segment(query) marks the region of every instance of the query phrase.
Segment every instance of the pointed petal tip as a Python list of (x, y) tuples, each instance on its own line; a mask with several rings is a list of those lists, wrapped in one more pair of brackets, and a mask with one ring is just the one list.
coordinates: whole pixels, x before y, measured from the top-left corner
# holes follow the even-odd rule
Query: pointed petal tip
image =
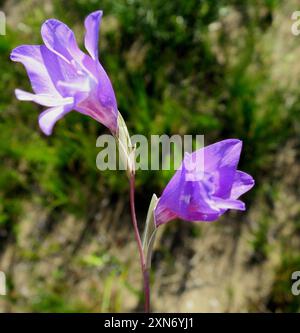
[(65, 25), (64, 23), (59, 21), (59, 20), (53, 18), (49, 18), (51, 19), (47, 19), (41, 26), (41, 28), (40, 30), (42, 38), (44, 39), (44, 36), (47, 35), (48, 32), (56, 29), (56, 27), (62, 24)]
[(53, 131), (51, 130), (52, 131), (47, 131), (41, 128), (41, 125), (40, 128), (43, 134), (49, 137), (50, 136), (51, 136)]
[(10, 54), (10, 60), (12, 61), (16, 61), (15, 52), (16, 49), (12, 50), (12, 52)]
[(237, 208), (236, 209), (241, 211), (245, 211), (246, 209), (246, 205), (243, 201), (239, 200), (238, 201), (240, 202), (240, 206)]
[(239, 139), (233, 138), (227, 138), (229, 139), (225, 139), (220, 141), (214, 144), (217, 145), (215, 144), (220, 144), (224, 145), (225, 144), (235, 146), (242, 147), (243, 143), (243, 141)]
[(88, 16), (94, 16), (92, 17), (97, 16), (98, 16), (102, 17), (103, 15), (103, 10), (98, 10), (96, 11), (95, 11), (89, 14)]
[(24, 47), (26, 47), (26, 45), (21, 45), (17, 47), (12, 50), (10, 54), (10, 60), (17, 62), (21, 61), (19, 59), (20, 53), (22, 56), (22, 48), (24, 51)]
[(52, 26), (55, 25), (59, 23), (63, 23), (62, 22), (54, 18), (49, 18), (51, 19), (48, 19), (45, 21), (44, 22), (42, 25), (42, 28), (47, 25), (50, 26), (48, 25)]
[(34, 96), (37, 96), (33, 94), (17, 88), (17, 89), (14, 90), (16, 98), (21, 101), (34, 101)]
[(235, 145), (242, 148), (243, 142), (242, 140), (234, 138), (230, 139), (227, 139), (223, 141), (226, 142), (233, 144), (231, 145)]
[(243, 144), (243, 141), (239, 139), (233, 138), (229, 138), (231, 139), (225, 139), (212, 144), (204, 147), (204, 150), (217, 149), (224, 149), (229, 152), (233, 152), (234, 150), (237, 154), (237, 152), (241, 152)]
[[(61, 28), (62, 27), (68, 30), (70, 30), (68, 26), (63, 22), (59, 20), (53, 18), (49, 18), (51, 19), (48, 19), (42, 24), (41, 29), (41, 35), (44, 40), (44, 35), (48, 35), (46, 34), (50, 32), (54, 33), (56, 30)], [(44, 42), (46, 45), (45, 41)]]
[(44, 135), (49, 136), (51, 135), (53, 131), (53, 127), (46, 126), (42, 121), (42, 117), (41, 116), (43, 113), (39, 115), (38, 121), (39, 127), (41, 131)]
[(255, 179), (249, 174), (243, 171), (237, 170), (237, 171), (242, 178), (245, 185), (248, 185), (253, 187), (255, 184)]
[(43, 35), (43, 31), (50, 26), (52, 26), (52, 22), (56, 20), (54, 19), (47, 19), (41, 26), (41, 32)]
[(18, 96), (20, 89), (16, 88), (18, 89), (15, 89), (14, 92), (17, 99), (18, 97)]
[(94, 60), (98, 59), (98, 50), (99, 32), (101, 21), (103, 15), (103, 11), (102, 10), (98, 10), (98, 11), (93, 12), (86, 17), (84, 23), (85, 29), (86, 31), (84, 41), (85, 47), (88, 52), (90, 55)]
[(17, 88), (17, 89), (14, 90), (15, 95), (17, 99), (23, 101), (27, 99), (24, 99), (24, 93), (23, 95), (24, 91), (22, 90)]
[(49, 126), (48, 126), (44, 123), (42, 119), (43, 118), (43, 114), (42, 112), (39, 116), (38, 121), (40, 129), (44, 135), (49, 136), (51, 136), (53, 131), (53, 127)]
[(38, 118), (38, 122), (40, 127), (42, 131), (45, 135), (51, 135), (54, 127), (57, 121), (63, 117), (66, 114), (71, 111), (72, 107), (61, 106), (57, 106), (59, 107), (54, 107), (47, 109), (40, 114)]
[(249, 175), (249, 177), (251, 177), (249, 180), (249, 186), (251, 186), (251, 188), (255, 185), (255, 181), (253, 177)]

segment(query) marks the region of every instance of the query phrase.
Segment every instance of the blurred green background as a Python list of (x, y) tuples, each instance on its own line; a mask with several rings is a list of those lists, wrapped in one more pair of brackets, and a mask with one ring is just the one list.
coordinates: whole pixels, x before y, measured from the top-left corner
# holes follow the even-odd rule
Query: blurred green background
[[(47, 138), (39, 131), (37, 120), (41, 108), (35, 104), (17, 101), (13, 93), (16, 87), (31, 91), (26, 73), (22, 65), (9, 61), (10, 51), (20, 44), (41, 44), (40, 27), (45, 19), (53, 17), (65, 22), (75, 31), (78, 41), (82, 47), (84, 17), (93, 10), (104, 9), (101, 29), (100, 58), (114, 85), (120, 110), (132, 134), (205, 134), (206, 145), (226, 138), (240, 138), (244, 143), (240, 169), (250, 173), (256, 179), (256, 188), (243, 197), (249, 207), (246, 213), (230, 212), (214, 224), (194, 224), (175, 221), (161, 228), (154, 255), (152, 277), (153, 310), (184, 312), (246, 311), (299, 312), (300, 298), (291, 294), (291, 273), (300, 269), (300, 173), (299, 154), (300, 116), (300, 36), (293, 36), (291, 14), (300, 8), (298, 1), (258, 0), (254, 1), (220, 0), (171, 0), (74, 0), (70, 1), (2, 0), (0, 5), (7, 18), (6, 36), (0, 36), (0, 250), (0, 269), (6, 273), (8, 294), (0, 297), (0, 311), (68, 312), (137, 311), (141, 309), (140, 279), (138, 256), (129, 217), (127, 180), (121, 172), (100, 172), (96, 167), (96, 138), (106, 130), (93, 120), (73, 112), (57, 124), (53, 136)], [(137, 179), (137, 205), (141, 229), (152, 193), (160, 194), (173, 172), (138, 172)]]

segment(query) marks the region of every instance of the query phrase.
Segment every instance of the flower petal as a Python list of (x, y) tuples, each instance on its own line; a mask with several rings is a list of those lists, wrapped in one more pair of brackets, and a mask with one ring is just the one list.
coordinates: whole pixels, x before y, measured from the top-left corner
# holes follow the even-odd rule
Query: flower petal
[(79, 48), (74, 34), (72, 30), (65, 24), (55, 19), (49, 19), (42, 25), (41, 32), (42, 37), (44, 42), (48, 49), (54, 53), (66, 63), (73, 67), (73, 71), (74, 71), (79, 75), (84, 74), (88, 74), (90, 78), (97, 82), (97, 77), (99, 69), (99, 62), (94, 60), (83, 52)]
[[(216, 188), (213, 195), (223, 198), (228, 198), (230, 194), (236, 171), (239, 160), (242, 147), (242, 141), (235, 139), (227, 139), (219, 142), (208, 146), (204, 148), (204, 164), (205, 172), (212, 174), (215, 178), (215, 184)], [(201, 153), (201, 150), (200, 150), (192, 154), (197, 154)]]
[(72, 110), (72, 105), (68, 105), (66, 106), (60, 106), (51, 108), (47, 110), (46, 110), (39, 115), (39, 125), (42, 131), (47, 135), (51, 135), (52, 133), (53, 128), (56, 122), (60, 119), (66, 114)]
[[(55, 86), (55, 82), (62, 79), (61, 74), (59, 71), (52, 67), (57, 61), (56, 56), (51, 52), (44, 46), (34, 45), (23, 45), (18, 47), (13, 50), (10, 57), (12, 61), (21, 62), (25, 66), (34, 92), (38, 94), (48, 94), (54, 96), (59, 94)], [(47, 65), (46, 67), (45, 62)]]
[(49, 107), (60, 106), (62, 105), (73, 104), (73, 97), (63, 98), (46, 94), (33, 94), (16, 88), (15, 92), (16, 96), (19, 100), (26, 101), (32, 101), (41, 105)]
[(75, 110), (83, 114), (88, 115), (108, 128), (116, 135), (117, 129), (117, 122), (118, 112), (116, 108), (111, 104), (103, 104), (100, 99), (101, 92), (96, 90), (91, 92), (87, 98), (81, 100), (76, 106)]
[(190, 221), (208, 221), (212, 218), (215, 219), (218, 217), (221, 210), (214, 204), (209, 195), (211, 191), (210, 184), (204, 180), (202, 181), (187, 181), (187, 173), (190, 171), (184, 168), (185, 163), (183, 161), (182, 168), (177, 171), (164, 190), (155, 210), (156, 221), (157, 225), (165, 223), (176, 217)]
[(86, 49), (94, 60), (98, 60), (98, 51), (99, 31), (100, 25), (103, 13), (102, 11), (96, 11), (87, 16), (85, 20), (85, 27), (86, 31), (85, 36), (85, 41), (84, 41)]
[(73, 59), (81, 59), (85, 57), (84, 53), (80, 50), (77, 44), (73, 31), (66, 25), (58, 20), (54, 19), (49, 19), (42, 25), (41, 32), (42, 37), (44, 42), (48, 49), (66, 61), (71, 64)]
[[(68, 28), (65, 24), (57, 20), (52, 19), (45, 22), (42, 27), (42, 36), (46, 45), (51, 51), (55, 53), (69, 65), (73, 65), (78, 71), (83, 70), (87, 71), (90, 78), (94, 78), (95, 85), (93, 89), (91, 89), (89, 96), (83, 101), (81, 100), (77, 105), (76, 110), (84, 114), (89, 115), (109, 128), (115, 133), (117, 126), (117, 104), (114, 92), (110, 81), (105, 71), (98, 61), (94, 61), (93, 59), (86, 55), (78, 48), (76, 40), (72, 30)], [(68, 89), (67, 85), (60, 82), (58, 83), (59, 89), (64, 89), (64, 94)], [(71, 80), (64, 80), (67, 81), (71, 81), (78, 82), (78, 78), (73, 77)]]
[(242, 145), (241, 140), (232, 139), (225, 140), (198, 150), (191, 154), (186, 154), (180, 168), (170, 180), (157, 204), (155, 211), (155, 220), (157, 226), (165, 223), (175, 218), (180, 218), (184, 220), (195, 222), (200, 221), (215, 221), (229, 209), (245, 210), (245, 205), (242, 201), (237, 200), (240, 195), (249, 190), (254, 185), (254, 181), (250, 175), (236, 170), (240, 156)]
[(240, 201), (241, 200), (229, 199), (213, 198), (214, 200), (214, 204), (221, 210), (225, 210), (223, 211), (230, 209), (240, 210), (244, 211), (246, 208), (244, 202)]
[(255, 182), (253, 178), (248, 174), (244, 172), (238, 170), (235, 175), (234, 180), (231, 191), (231, 195), (229, 196), (233, 199), (236, 199), (240, 197), (243, 194), (248, 191), (254, 186)]
[(158, 226), (166, 223), (177, 218), (177, 215), (171, 211), (166, 207), (162, 205), (160, 205), (155, 208), (155, 215), (154, 213), (155, 219), (155, 224), (158, 228)]
[[(105, 70), (99, 61), (98, 56), (98, 52), (99, 30), (101, 21), (103, 13), (102, 11), (97, 11), (92, 13), (86, 18), (85, 23), (86, 34), (85, 35), (85, 46), (87, 50), (95, 62), (98, 82), (98, 96), (103, 108), (110, 110), (115, 110), (114, 112), (115, 120), (117, 117), (117, 103), (114, 91), (110, 80)], [(116, 119), (115, 121), (114, 121), (116, 126)]]

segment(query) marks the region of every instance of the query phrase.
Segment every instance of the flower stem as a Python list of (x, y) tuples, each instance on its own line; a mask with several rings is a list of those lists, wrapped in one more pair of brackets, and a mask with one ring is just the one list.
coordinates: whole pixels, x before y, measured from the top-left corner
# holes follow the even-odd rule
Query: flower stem
[(147, 269), (146, 270), (146, 265), (145, 258), (143, 250), (142, 243), (138, 228), (135, 209), (135, 178), (134, 174), (131, 174), (130, 179), (130, 200), (131, 214), (132, 222), (134, 229), (136, 242), (137, 242), (140, 259), (141, 270), (142, 272), (143, 277), (144, 295), (144, 309), (146, 313), (150, 313), (150, 288), (149, 273)]

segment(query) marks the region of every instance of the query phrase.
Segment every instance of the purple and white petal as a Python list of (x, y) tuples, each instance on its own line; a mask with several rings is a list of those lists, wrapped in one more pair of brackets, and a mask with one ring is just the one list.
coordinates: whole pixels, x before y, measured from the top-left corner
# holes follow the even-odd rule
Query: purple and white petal
[(254, 186), (255, 182), (253, 178), (248, 174), (244, 172), (237, 170), (237, 172), (235, 174), (234, 180), (231, 191), (230, 197), (234, 199), (236, 199), (240, 197), (240, 196), (248, 191)]
[(156, 226), (163, 224), (175, 218), (180, 218), (184, 220), (194, 222), (203, 221), (208, 222), (217, 220), (222, 215), (229, 209), (241, 210), (245, 210), (245, 205), (242, 201), (237, 200), (240, 195), (248, 191), (254, 185), (254, 181), (250, 175), (236, 170), (239, 160), (242, 144), (240, 140), (231, 139), (225, 140), (201, 149), (191, 154), (186, 154), (180, 168), (175, 174), (165, 189), (157, 204), (155, 211)]
[(227, 198), (230, 194), (231, 188), (233, 183), (234, 177), (240, 157), (242, 146), (242, 141), (235, 139), (228, 139), (219, 142), (215, 144), (210, 145), (204, 148), (204, 158), (205, 172), (213, 174), (215, 178), (215, 195), (223, 198)]
[(45, 94), (33, 94), (16, 88), (15, 92), (16, 96), (19, 100), (26, 101), (32, 101), (38, 104), (49, 107), (60, 106), (69, 104), (73, 104), (75, 98), (71, 97), (64, 98)]
[[(118, 123), (118, 109), (115, 94), (110, 79), (98, 59), (98, 36), (102, 13), (100, 10), (89, 15), (85, 21), (86, 32), (85, 39), (85, 44), (90, 55), (83, 53), (78, 46), (73, 31), (66, 25), (58, 20), (52, 19), (46, 21), (43, 25), (41, 31), (42, 37), (45, 45), (27, 45), (21, 46), (12, 51), (11, 58), (14, 61), (20, 62), (25, 66), (35, 94), (31, 94), (20, 90), (16, 91), (17, 97), (21, 100), (32, 101), (48, 107), (54, 107), (64, 105), (69, 109), (71, 104), (73, 109), (91, 117), (108, 127), (113, 134), (117, 134)], [(46, 133), (50, 133), (53, 126), (51, 120), (54, 113), (65, 114), (57, 110), (48, 115), (48, 110), (41, 115), (41, 119), (42, 127)], [(46, 129), (45, 120), (50, 118), (50, 125)], [(59, 119), (59, 116), (52, 119)]]
[(66, 106), (60, 106), (51, 108), (46, 110), (40, 114), (39, 119), (39, 125), (44, 134), (48, 135), (48, 136), (52, 134), (53, 128), (56, 122), (60, 119), (66, 114), (72, 110), (72, 105), (68, 105)]
[(88, 52), (93, 59), (98, 61), (98, 51), (99, 31), (103, 12), (99, 10), (99, 11), (94, 12), (87, 16), (85, 20), (85, 28), (86, 30), (84, 44), (85, 42), (85, 47)]
[(70, 64), (76, 59), (83, 59), (85, 55), (79, 48), (74, 34), (72, 30), (65, 24), (55, 19), (49, 19), (42, 25), (41, 32), (42, 37), (45, 44), (47, 48)]
[(48, 66), (55, 63), (57, 59), (55, 55), (51, 52), (44, 46), (34, 45), (24, 45), (18, 47), (13, 50), (10, 57), (12, 61), (18, 62), (22, 63), (25, 67), (27, 71), (34, 92), (38, 94), (48, 94), (54, 96), (59, 94), (56, 88), (55, 83), (57, 80), (62, 79), (60, 72), (56, 70), (49, 70)]
[(216, 207), (221, 210), (226, 210), (231, 209), (240, 210), (244, 211), (246, 209), (245, 204), (245, 203), (239, 200), (231, 199), (213, 198), (213, 199), (215, 207)]
[(49, 19), (42, 25), (41, 32), (42, 37), (46, 47), (67, 63), (68, 65), (72, 66), (74, 71), (79, 75), (83, 75), (85, 74), (90, 75), (93, 80), (97, 81), (97, 63), (90, 57), (83, 52), (79, 48), (74, 34), (72, 30), (65, 24), (55, 19)]

